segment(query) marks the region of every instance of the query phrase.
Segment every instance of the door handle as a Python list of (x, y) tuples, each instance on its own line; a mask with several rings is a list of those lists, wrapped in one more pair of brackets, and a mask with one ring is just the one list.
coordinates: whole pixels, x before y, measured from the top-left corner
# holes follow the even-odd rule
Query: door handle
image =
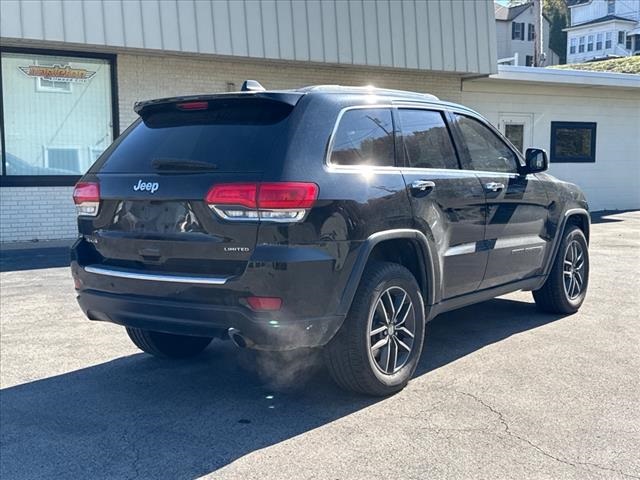
[(414, 190), (422, 191), (423, 192), (427, 190), (435, 188), (435, 182), (427, 180), (417, 180), (411, 183), (411, 189)]
[(506, 187), (503, 183), (495, 182), (489, 182), (484, 185), (485, 189), (485, 190), (495, 192), (502, 190)]

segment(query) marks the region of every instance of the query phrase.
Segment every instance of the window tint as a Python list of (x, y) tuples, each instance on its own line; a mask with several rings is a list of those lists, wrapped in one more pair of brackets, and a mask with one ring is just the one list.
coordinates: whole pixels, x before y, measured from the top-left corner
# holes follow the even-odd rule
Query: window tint
[(447, 127), (440, 112), (424, 110), (399, 109), (399, 114), (408, 166), (416, 168), (430, 168), (459, 169), (456, 156)]
[(155, 160), (192, 160), (211, 163), (217, 171), (262, 171), (272, 162), (280, 158), (274, 153), (286, 138), (288, 117), (292, 109), (290, 105), (266, 99), (244, 99), (212, 100), (206, 110), (179, 111), (172, 105), (143, 114), (143, 118), (115, 142), (91, 170), (107, 173), (139, 173), (156, 171)]
[(477, 120), (461, 115), (456, 114), (455, 117), (464, 141), (469, 153), (471, 164), (470, 168), (474, 170), (479, 170), (510, 173), (517, 173), (517, 157), (513, 152), (494, 132)]
[(349, 110), (344, 113), (341, 119), (333, 141), (333, 147), (330, 159), (331, 163), (342, 165), (394, 166), (394, 137), (391, 111), (387, 109), (366, 108)]

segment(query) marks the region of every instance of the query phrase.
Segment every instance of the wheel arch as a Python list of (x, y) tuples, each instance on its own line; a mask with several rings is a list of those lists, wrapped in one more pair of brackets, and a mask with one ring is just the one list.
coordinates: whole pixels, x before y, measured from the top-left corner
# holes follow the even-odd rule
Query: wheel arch
[[(426, 306), (432, 305), (438, 301), (437, 294), (440, 283), (440, 270), (435, 246), (429, 240), (425, 234), (416, 229), (395, 229), (375, 233), (364, 241), (357, 258), (340, 302), (340, 314), (347, 314), (350, 308), (367, 263), (372, 260), (394, 261), (408, 268), (417, 279)], [(406, 248), (411, 247), (411, 252)]]
[(581, 208), (573, 208), (565, 211), (560, 227), (558, 228), (556, 236), (554, 240), (552, 253), (547, 259), (544, 271), (546, 277), (550, 272), (566, 231), (567, 227), (571, 225), (575, 225), (583, 231), (588, 245), (590, 236), (590, 216), (588, 210)]
[(573, 209), (568, 211), (565, 215), (566, 220), (563, 229), (563, 235), (568, 225), (575, 225), (579, 227), (583, 232), (588, 244), (590, 237), (590, 217), (589, 213), (585, 210), (579, 209)]

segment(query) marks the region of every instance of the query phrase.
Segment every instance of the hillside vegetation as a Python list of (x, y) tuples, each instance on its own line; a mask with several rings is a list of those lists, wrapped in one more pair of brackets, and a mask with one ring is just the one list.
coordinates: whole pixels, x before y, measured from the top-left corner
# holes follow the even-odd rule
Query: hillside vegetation
[(640, 56), (635, 56), (631, 57), (628, 57), (592, 62), (576, 64), (556, 65), (547, 68), (551, 68), (592, 71), (621, 73), (636, 74), (640, 74)]

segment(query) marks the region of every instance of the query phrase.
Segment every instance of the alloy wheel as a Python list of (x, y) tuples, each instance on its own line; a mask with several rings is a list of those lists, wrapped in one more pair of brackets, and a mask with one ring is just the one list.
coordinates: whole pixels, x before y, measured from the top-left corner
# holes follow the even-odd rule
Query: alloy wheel
[(574, 300), (579, 297), (583, 290), (585, 281), (585, 262), (583, 246), (576, 239), (569, 243), (565, 252), (563, 267), (563, 282), (565, 293), (569, 300)]
[(377, 368), (384, 374), (390, 375), (401, 369), (407, 362), (413, 348), (416, 329), (416, 320), (415, 309), (410, 296), (402, 287), (394, 286), (385, 290), (378, 298), (375, 305), (370, 314), (368, 333), (368, 345), (370, 354)]

